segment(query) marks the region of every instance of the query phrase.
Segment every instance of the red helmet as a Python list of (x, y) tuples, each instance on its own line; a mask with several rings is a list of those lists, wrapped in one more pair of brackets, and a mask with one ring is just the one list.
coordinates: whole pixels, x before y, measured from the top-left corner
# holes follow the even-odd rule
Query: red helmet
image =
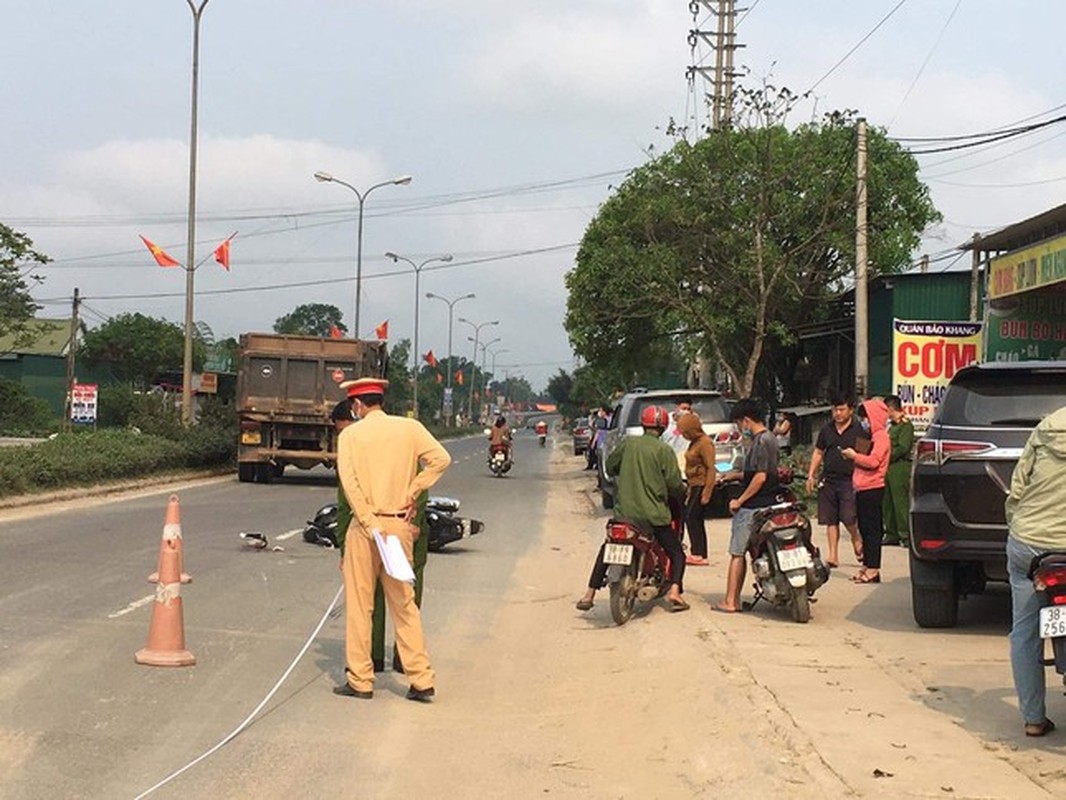
[(641, 425), (646, 428), (657, 428), (665, 430), (669, 425), (669, 414), (662, 406), (648, 406), (643, 409), (641, 413)]

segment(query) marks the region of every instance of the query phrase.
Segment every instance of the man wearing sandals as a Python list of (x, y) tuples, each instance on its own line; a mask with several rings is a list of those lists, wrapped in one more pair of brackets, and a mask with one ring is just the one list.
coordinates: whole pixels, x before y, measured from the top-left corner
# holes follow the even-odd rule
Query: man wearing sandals
[(1062, 513), (1066, 504), (1066, 405), (1046, 417), (1031, 434), (1014, 471), (1005, 509), (1009, 530), (1006, 547), (1012, 602), (1012, 627), (1009, 638), (1012, 672), (1026, 735), (1032, 737), (1044, 736), (1056, 727), (1045, 715), (1046, 677), (1042, 661), (1044, 645), (1038, 631), (1038, 617), (1041, 604), (1028, 573), (1032, 559), (1046, 551), (1066, 551), (1066, 516)]
[[(689, 607), (682, 595), (682, 583), (685, 566), (685, 555), (680, 539), (671, 526), (670, 499), (682, 499), (685, 491), (676, 455), (671, 447), (659, 439), (671, 420), (665, 409), (657, 406), (647, 406), (641, 413), (642, 436), (627, 436), (609, 455), (604, 466), (608, 476), (618, 476), (617, 516), (651, 529), (657, 541), (668, 554), (670, 561), (670, 585), (666, 597), (671, 611), (686, 611)], [(596, 591), (604, 584), (606, 573), (601, 545), (585, 595), (576, 603), (580, 611), (591, 610)]]
[[(840, 567), (839, 549), (840, 525), (843, 524), (850, 534), (856, 557), (861, 563), (863, 557), (862, 544), (857, 525), (856, 497), (852, 479), (854, 465), (842, 456), (842, 451), (855, 445), (860, 429), (853, 416), (853, 402), (843, 395), (837, 395), (830, 398), (832, 418), (819, 433), (811, 458), (806, 484), (807, 493), (813, 495), (817, 489), (818, 523), (826, 526), (828, 546), (828, 566), (832, 568)], [(820, 467), (821, 471), (820, 481), (816, 482)]]

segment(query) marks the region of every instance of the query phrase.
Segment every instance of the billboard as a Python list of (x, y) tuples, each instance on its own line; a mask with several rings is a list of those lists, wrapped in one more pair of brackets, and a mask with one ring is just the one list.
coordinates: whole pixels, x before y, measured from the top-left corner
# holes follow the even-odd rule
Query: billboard
[(988, 296), (993, 300), (1044, 287), (1066, 280), (1066, 234), (1036, 245), (1009, 253), (991, 260), (989, 267)]
[(70, 411), (72, 423), (95, 424), (97, 419), (98, 384), (80, 384), (76, 383), (72, 385)]
[(926, 428), (931, 422), (948, 383), (957, 371), (967, 365), (982, 360), (982, 323), (971, 322), (910, 321), (893, 319), (893, 392), (900, 397), (903, 408), (918, 430)]
[(1050, 288), (990, 301), (986, 319), (986, 360), (1001, 362), (1036, 360), (1066, 360), (1066, 292), (1062, 289)]

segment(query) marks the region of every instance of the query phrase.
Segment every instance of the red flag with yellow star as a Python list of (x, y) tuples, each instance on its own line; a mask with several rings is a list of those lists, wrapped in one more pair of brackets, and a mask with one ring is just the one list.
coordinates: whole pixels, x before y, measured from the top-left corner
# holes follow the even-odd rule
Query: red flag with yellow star
[(383, 341), (388, 339), (388, 320), (386, 320), (375, 328), (375, 334), (377, 339)]
[(181, 266), (181, 263), (168, 254), (160, 247), (152, 242), (142, 235), (139, 236), (151, 253), (159, 267), (170, 267)]

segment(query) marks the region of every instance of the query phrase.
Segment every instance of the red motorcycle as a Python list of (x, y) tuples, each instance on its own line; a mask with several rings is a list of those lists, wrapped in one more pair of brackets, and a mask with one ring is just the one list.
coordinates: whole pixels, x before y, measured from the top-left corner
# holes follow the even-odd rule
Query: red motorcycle
[[(610, 594), (610, 609), (613, 620), (619, 625), (625, 624), (633, 614), (637, 600), (648, 602), (664, 596), (669, 589), (670, 559), (651, 531), (624, 519), (612, 519), (607, 522), (603, 561), (607, 566), (607, 582)], [(670, 525), (675, 534), (681, 537), (681, 521), (678, 508), (672, 508), (674, 515)]]

